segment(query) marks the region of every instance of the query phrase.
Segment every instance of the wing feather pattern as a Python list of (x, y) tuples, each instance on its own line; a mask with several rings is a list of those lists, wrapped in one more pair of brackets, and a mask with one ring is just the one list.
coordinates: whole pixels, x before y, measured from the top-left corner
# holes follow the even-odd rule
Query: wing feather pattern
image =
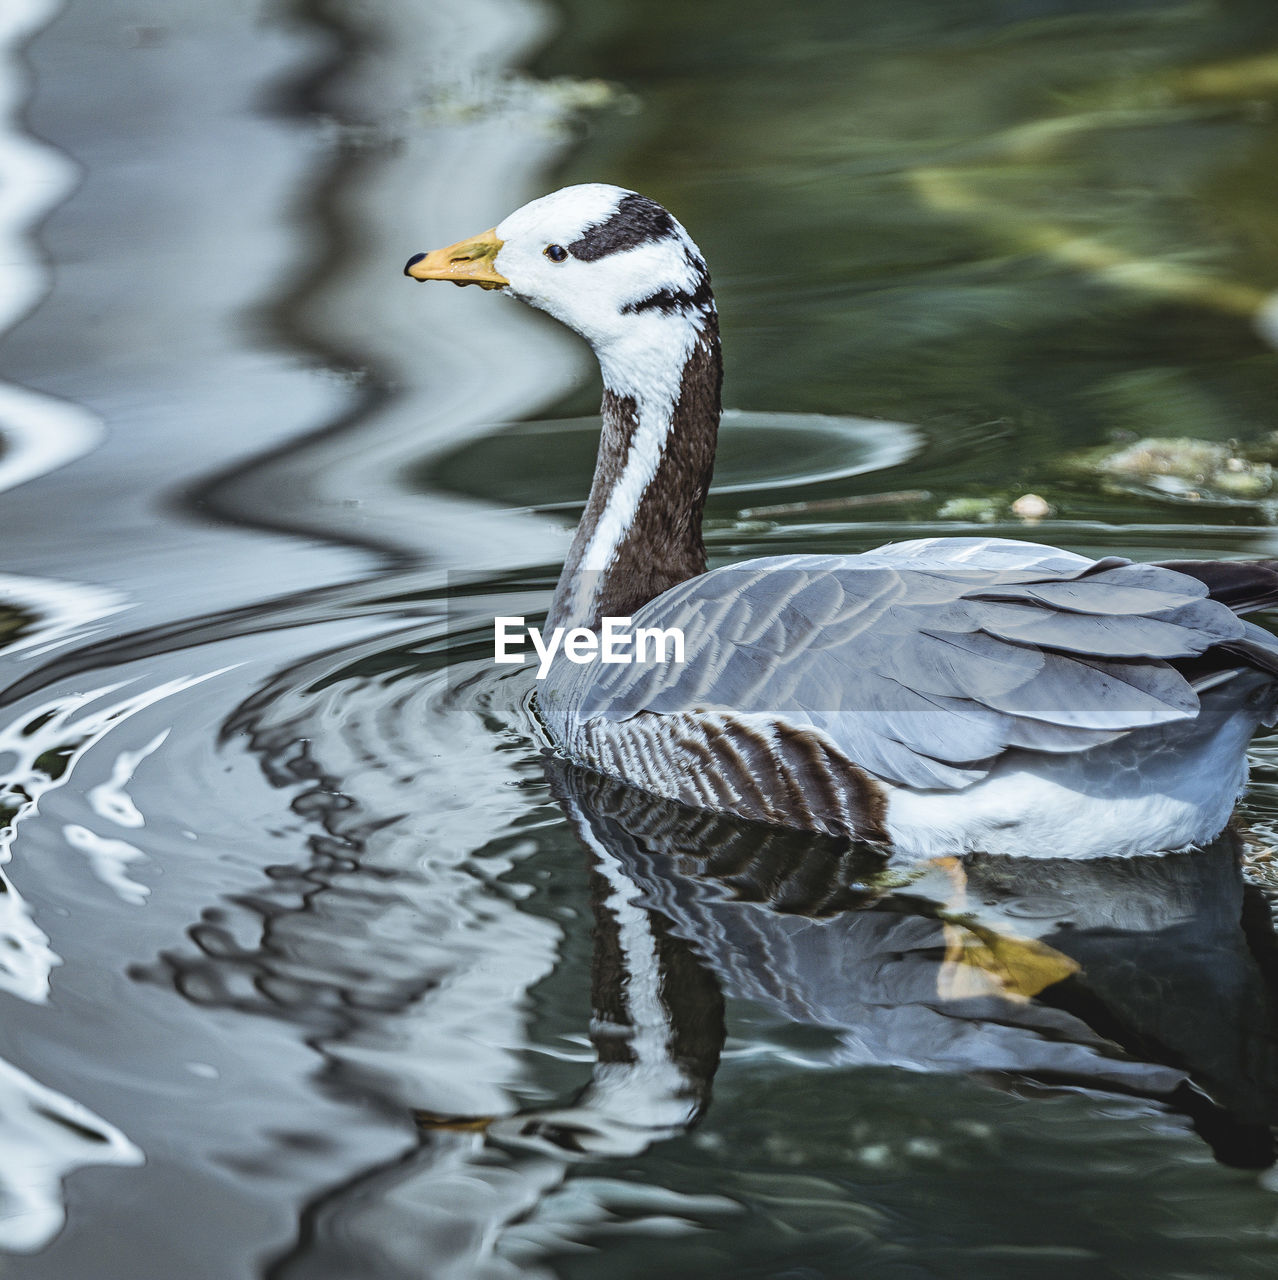
[(989, 539), (948, 539), (897, 545), (859, 556), (791, 556), (716, 570), (667, 592), (636, 613), (635, 626), (683, 629), (687, 660), (684, 664), (590, 665), (571, 672), (577, 719), (623, 722), (648, 711), (670, 715), (722, 713), (773, 718), (786, 726), (819, 728), (852, 761), (879, 779), (910, 787), (957, 790), (979, 780), (1009, 748), (1064, 752), (1081, 751), (1135, 729), (1195, 717), (1199, 707), (1194, 685), (1175, 665), (1219, 645), (1245, 662), (1278, 668), (1278, 645), (1209, 595), (1207, 584), (1174, 569), (1110, 559), (1096, 561), (1032, 544)]

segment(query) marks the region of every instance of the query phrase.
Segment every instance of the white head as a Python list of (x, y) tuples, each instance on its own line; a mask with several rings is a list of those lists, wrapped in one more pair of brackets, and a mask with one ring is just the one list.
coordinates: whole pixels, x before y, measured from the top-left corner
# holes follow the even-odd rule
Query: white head
[(659, 204), (634, 192), (602, 183), (565, 188), (523, 206), (482, 235), (409, 260), (404, 273), (419, 280), (444, 280), (501, 290), (554, 316), (587, 339), (594, 349), (604, 377), (603, 430), (591, 493), (552, 604), (552, 623), (592, 625), (602, 615), (622, 616), (674, 584), (705, 570), (705, 553), (700, 534), (702, 511), (711, 475), (720, 408), (721, 365), (717, 316), (705, 262), (684, 228)]
[(597, 352), (608, 385), (630, 393), (672, 366), (676, 373), (715, 313), (706, 264), (685, 229), (660, 205), (634, 192), (604, 184), (584, 184), (555, 191), (516, 210), (490, 232), (410, 260), (405, 273), (422, 280), (445, 279), (500, 289), (550, 314), (583, 336)]

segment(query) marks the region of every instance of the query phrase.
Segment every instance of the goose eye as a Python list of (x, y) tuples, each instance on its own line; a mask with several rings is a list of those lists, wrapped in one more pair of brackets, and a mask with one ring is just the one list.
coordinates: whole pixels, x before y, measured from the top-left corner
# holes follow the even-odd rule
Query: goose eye
[(562, 262), (568, 257), (568, 251), (558, 244), (551, 244), (544, 249), (544, 254), (552, 261), (558, 263)]

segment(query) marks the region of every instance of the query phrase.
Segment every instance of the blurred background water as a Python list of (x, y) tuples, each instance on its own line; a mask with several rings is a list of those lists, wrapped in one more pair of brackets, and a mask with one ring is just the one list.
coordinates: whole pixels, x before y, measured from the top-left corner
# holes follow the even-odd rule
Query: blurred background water
[(493, 224), (525, 200), (571, 181), (612, 181), (659, 198), (689, 227), (710, 260), (724, 328), (728, 417), (707, 535), (716, 564), (777, 550), (860, 550), (900, 536), (979, 529), (1135, 557), (1277, 555), (1278, 17), (1270, 0), (814, 0), (799, 6), (654, 0), (233, 0), (9, 0), (0, 21), (0, 498), (4, 533), (0, 585), (0, 1271), (21, 1278), (615, 1276), (1266, 1276), (1278, 1262), (1276, 951), (1268, 845), (1278, 825), (1278, 750), (1258, 740), (1244, 834), (1197, 856), (1077, 866), (975, 860), (951, 874), (887, 875), (842, 849), (651, 808), (543, 761), (523, 713), (520, 679), (497, 680), (481, 655), (493, 615), (543, 609), (589, 476), (599, 384), (589, 352), (545, 318), (478, 291), (408, 288), (404, 258)]

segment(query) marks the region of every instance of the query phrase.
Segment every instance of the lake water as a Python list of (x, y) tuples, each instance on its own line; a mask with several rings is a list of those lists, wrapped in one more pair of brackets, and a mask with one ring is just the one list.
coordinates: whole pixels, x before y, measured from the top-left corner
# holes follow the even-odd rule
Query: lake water
[[(1257, 739), (1243, 829), (1199, 854), (1084, 864), (993, 859), (899, 873), (840, 845), (666, 809), (545, 759), (524, 708), (528, 679), (484, 660), (493, 616), (544, 610), (590, 475), (598, 382), (588, 351), (545, 318), (481, 291), (408, 287), (406, 257), (490, 226), (527, 199), (571, 181), (610, 181), (656, 196), (687, 225), (709, 258), (723, 319), (728, 415), (706, 534), (714, 564), (780, 551), (858, 551), (901, 536), (978, 530), (1133, 556), (1278, 556), (1278, 13), (1270, 0), (815, 0), (803, 6), (605, 0), (229, 0), (7, 0), (0, 26), (0, 479), (4, 530), (0, 591), (0, 1273), (24, 1280), (397, 1280), (410, 1277), (1262, 1277), (1278, 1268), (1278, 964), (1269, 842), (1278, 838), (1278, 741)], [(1203, 441), (1186, 467), (1183, 444), (1116, 466), (1099, 453), (1152, 437)], [(1052, 510), (1029, 524), (1011, 506), (1032, 492)]]

